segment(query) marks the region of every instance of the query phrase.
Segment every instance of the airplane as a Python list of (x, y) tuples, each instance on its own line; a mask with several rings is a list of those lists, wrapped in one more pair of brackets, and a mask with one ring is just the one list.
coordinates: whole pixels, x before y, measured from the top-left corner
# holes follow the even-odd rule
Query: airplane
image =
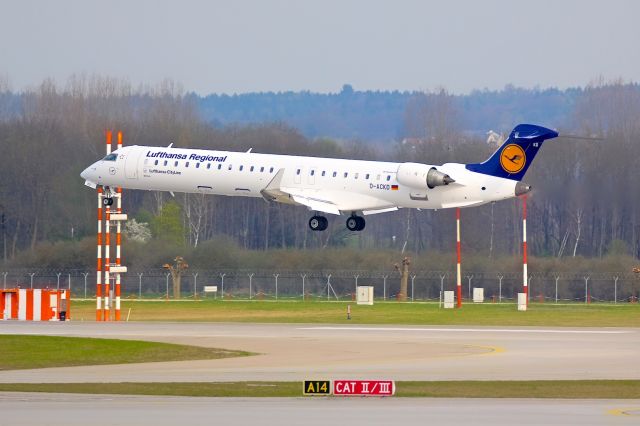
[(312, 231), (324, 231), (329, 224), (325, 214), (347, 215), (346, 226), (350, 231), (362, 231), (366, 224), (364, 216), (393, 211), (403, 208), (438, 209), (471, 207), (516, 197), (531, 191), (531, 186), (521, 181), (545, 140), (558, 137), (558, 132), (537, 125), (521, 124), (514, 128), (504, 143), (484, 162), (471, 164), (449, 163), (434, 165), (409, 162), (400, 163), (253, 153), (203, 150), (167, 147), (125, 146), (113, 152), (85, 169), (81, 174), (87, 186), (95, 188), (100, 184), (104, 189), (103, 205), (112, 205), (116, 187), (141, 190), (179, 192), (263, 198), (265, 201), (304, 206), (314, 213), (308, 223)]

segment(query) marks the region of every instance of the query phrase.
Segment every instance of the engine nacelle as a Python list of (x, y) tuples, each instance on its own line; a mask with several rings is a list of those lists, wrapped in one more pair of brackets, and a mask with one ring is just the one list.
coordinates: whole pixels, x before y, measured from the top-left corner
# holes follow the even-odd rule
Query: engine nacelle
[(450, 177), (450, 176), (437, 170), (435, 167), (417, 163), (403, 163), (398, 167), (397, 174), (397, 179), (400, 184), (419, 189), (423, 189), (426, 187), (432, 189), (438, 186), (447, 185), (456, 181)]

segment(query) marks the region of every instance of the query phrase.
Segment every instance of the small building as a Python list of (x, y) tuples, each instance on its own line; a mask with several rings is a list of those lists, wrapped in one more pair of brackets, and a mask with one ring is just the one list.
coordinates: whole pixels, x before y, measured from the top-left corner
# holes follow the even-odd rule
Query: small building
[(14, 289), (6, 289), (0, 290), (0, 320), (46, 321), (65, 321), (70, 320), (70, 290), (42, 289), (24, 289), (16, 288)]

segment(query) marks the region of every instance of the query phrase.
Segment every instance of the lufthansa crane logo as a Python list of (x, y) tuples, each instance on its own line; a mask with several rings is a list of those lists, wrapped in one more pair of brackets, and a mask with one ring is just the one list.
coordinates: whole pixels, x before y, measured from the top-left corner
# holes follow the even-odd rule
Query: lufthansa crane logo
[(506, 172), (511, 173), (517, 173), (521, 171), (524, 167), (526, 163), (526, 156), (524, 150), (519, 145), (515, 144), (508, 144), (502, 151), (500, 155), (500, 163), (502, 167)]

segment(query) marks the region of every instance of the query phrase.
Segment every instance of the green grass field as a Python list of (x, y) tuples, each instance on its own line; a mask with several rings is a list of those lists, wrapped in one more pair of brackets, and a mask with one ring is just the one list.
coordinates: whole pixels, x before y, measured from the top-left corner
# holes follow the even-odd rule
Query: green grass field
[[(359, 306), (352, 302), (240, 301), (205, 300), (201, 301), (123, 301), (122, 316), (123, 320), (129, 315), (130, 321), (170, 321), (225, 322), (294, 323), (371, 324), (459, 325), (510, 326), (619, 327), (640, 327), (640, 304), (578, 304), (560, 305), (532, 303), (527, 312), (518, 312), (515, 304), (477, 304), (467, 303), (460, 309), (440, 309), (437, 303), (418, 303), (378, 302), (373, 306)], [(76, 321), (93, 321), (95, 317), (95, 303), (91, 301), (74, 301), (72, 305), (72, 319)], [(352, 320), (347, 320), (346, 311), (348, 303), (352, 310)]]
[(74, 366), (135, 363), (205, 359), (214, 359), (250, 355), (245, 352), (162, 343), (127, 340), (25, 335), (0, 335), (0, 370)]
[[(492, 398), (616, 399), (640, 399), (640, 381), (624, 380), (594, 380), (590, 381), (459, 381), (441, 382), (396, 382), (396, 397)], [(99, 390), (100, 394), (156, 395), (177, 396), (222, 397), (302, 397), (302, 382), (252, 382), (230, 383), (98, 383), (44, 384), (0, 384), (0, 391), (85, 393), (92, 394)]]

